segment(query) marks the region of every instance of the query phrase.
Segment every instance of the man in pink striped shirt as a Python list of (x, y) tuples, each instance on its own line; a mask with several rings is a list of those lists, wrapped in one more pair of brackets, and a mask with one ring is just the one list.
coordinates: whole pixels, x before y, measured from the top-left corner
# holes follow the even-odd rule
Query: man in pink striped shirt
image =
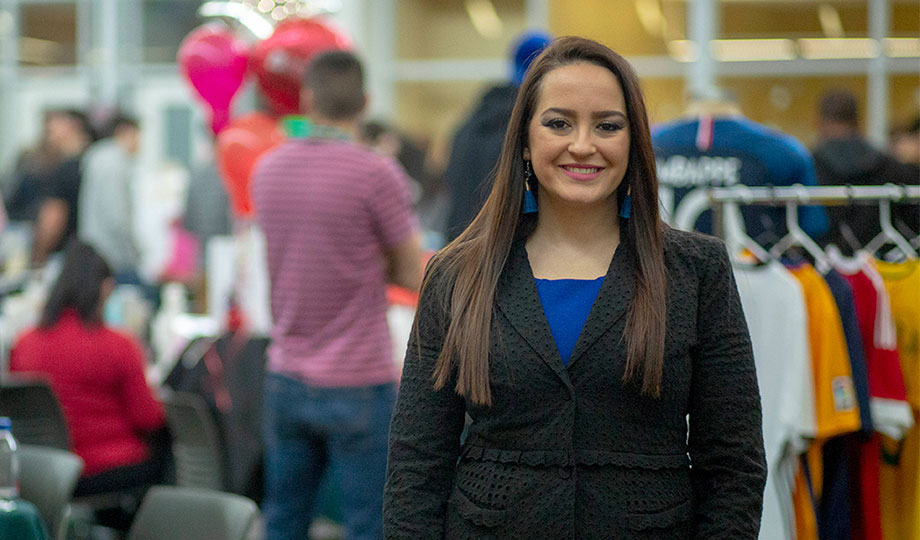
[(320, 54), (308, 68), (301, 97), (302, 107), (313, 123), (309, 138), (288, 141), (261, 160), (251, 181), (257, 216), (266, 238), (273, 324), (265, 394), (266, 494), (264, 509), (268, 538), (275, 540), (303, 540), (312, 519), (317, 488), (327, 467), (340, 490), (348, 539), (382, 539), (381, 499), (385, 474), (388, 429), (399, 373), (393, 361), (386, 319), (386, 283), (418, 290), (421, 280), (421, 258), (417, 222), (412, 210), (409, 179), (397, 164), (353, 142), (366, 104), (361, 63), (351, 53), (339, 51)]

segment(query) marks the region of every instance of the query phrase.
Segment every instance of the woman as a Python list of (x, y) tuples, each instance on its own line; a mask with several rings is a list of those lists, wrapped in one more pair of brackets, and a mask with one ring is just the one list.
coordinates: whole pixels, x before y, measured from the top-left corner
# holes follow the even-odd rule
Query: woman
[(62, 407), (70, 435), (72, 450), (84, 460), (84, 471), (74, 494), (81, 495), (124, 490), (161, 481), (168, 452), (162, 408), (145, 379), (142, 349), (135, 339), (106, 327), (102, 321), (102, 306), (115, 284), (109, 265), (90, 246), (78, 241), (71, 241), (67, 248), (61, 273), (48, 298), (38, 327), (20, 337), (11, 352), (10, 371), (38, 373), (47, 378)]
[[(756, 539), (758, 534), (765, 473), (760, 403), (749, 337), (725, 248), (717, 239), (665, 228), (658, 216), (657, 182), (645, 108), (636, 76), (623, 58), (593, 40), (561, 37), (535, 60), (517, 96), (491, 195), (470, 227), (433, 259), (426, 278), (392, 423), (384, 512), (386, 538), (401, 538)], [(472, 419), (464, 445), (459, 444), (466, 412)], [(536, 195), (536, 212), (523, 202), (527, 191)]]

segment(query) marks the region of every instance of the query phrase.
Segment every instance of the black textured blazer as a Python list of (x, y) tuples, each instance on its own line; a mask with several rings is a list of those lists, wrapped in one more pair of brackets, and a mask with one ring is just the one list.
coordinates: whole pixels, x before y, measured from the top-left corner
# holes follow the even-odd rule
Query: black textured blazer
[[(522, 238), (515, 243), (498, 285), (489, 364), (493, 406), (480, 407), (454, 393), (452, 381), (441, 391), (433, 390), (432, 375), (448, 324), (451, 280), (434, 270), (419, 306), (417, 328), (411, 337), (391, 429), (384, 507), (384, 527), (386, 539), (711, 539), (752, 540), (758, 537), (766, 470), (762, 437), (760, 401), (749, 335), (725, 247), (713, 237), (667, 229), (664, 234), (667, 289), (666, 353), (660, 399), (642, 396), (638, 384), (622, 384), (626, 355), (623, 338), (627, 309), (635, 289), (635, 251), (625, 233), (567, 367), (563, 364), (542, 309)], [(465, 444), (459, 442), (466, 412), (473, 419)]]

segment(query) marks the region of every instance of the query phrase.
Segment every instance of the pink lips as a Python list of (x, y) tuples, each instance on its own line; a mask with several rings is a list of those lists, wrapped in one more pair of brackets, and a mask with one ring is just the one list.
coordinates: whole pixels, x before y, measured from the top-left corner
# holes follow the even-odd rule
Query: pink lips
[(591, 181), (598, 177), (605, 167), (592, 166), (575, 164), (566, 164), (560, 166), (564, 173), (575, 180), (582, 181)]

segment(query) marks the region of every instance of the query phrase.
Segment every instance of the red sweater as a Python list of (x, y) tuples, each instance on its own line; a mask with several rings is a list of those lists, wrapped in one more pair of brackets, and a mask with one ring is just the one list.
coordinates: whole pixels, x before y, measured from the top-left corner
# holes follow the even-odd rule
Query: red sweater
[(138, 463), (148, 458), (149, 450), (141, 435), (164, 425), (163, 409), (145, 380), (142, 349), (133, 338), (101, 326), (85, 326), (74, 311), (65, 311), (53, 328), (30, 330), (20, 337), (11, 352), (10, 371), (39, 373), (48, 379), (55, 395), (61, 403), (69, 430), (73, 452), (85, 461), (84, 476), (89, 476), (117, 467)]

